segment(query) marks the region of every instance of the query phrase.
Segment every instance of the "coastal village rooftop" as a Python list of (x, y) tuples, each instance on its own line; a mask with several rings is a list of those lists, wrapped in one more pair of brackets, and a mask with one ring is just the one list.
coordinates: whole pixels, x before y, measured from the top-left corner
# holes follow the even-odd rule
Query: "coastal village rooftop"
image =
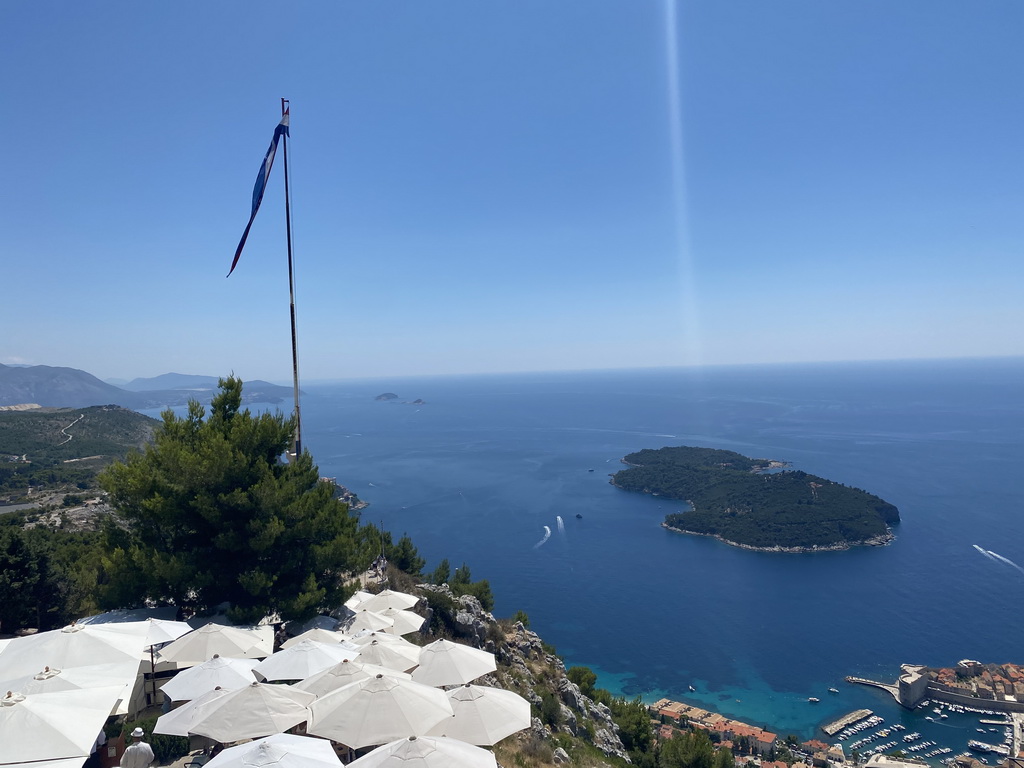
[(745, 737), (757, 743), (758, 749), (762, 754), (769, 752), (776, 743), (778, 735), (760, 728), (732, 719), (724, 715), (665, 698), (650, 705), (649, 710), (652, 714), (669, 718), (678, 721), (685, 717), (691, 724), (709, 731), (720, 733), (725, 737)]

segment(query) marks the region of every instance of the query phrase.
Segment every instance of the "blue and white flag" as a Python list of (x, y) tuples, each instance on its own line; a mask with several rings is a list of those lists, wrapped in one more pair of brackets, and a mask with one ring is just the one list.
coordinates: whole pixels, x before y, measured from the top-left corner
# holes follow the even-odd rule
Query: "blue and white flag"
[(251, 227), (261, 204), (270, 174), (279, 141), (282, 135), (289, 136), (289, 109), (285, 109), (284, 113), (278, 126), (276, 127), (272, 141), (261, 166), (253, 190), (251, 215), (237, 248), (227, 277), (232, 273), (240, 257), (243, 248), (245, 244)]

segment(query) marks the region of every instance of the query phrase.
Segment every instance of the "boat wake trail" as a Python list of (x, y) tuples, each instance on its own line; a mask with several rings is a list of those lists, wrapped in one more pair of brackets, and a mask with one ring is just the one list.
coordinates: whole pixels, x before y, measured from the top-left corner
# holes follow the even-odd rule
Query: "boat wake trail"
[(987, 555), (988, 554), (995, 559), (1007, 564), (1024, 574), (1024, 568), (1023, 568), (1011, 560), (992, 551), (987, 551)]
[(563, 520), (561, 516), (556, 516), (557, 526), (558, 531), (560, 535), (564, 538), (565, 534), (565, 529)]
[(543, 545), (543, 544), (547, 542), (551, 535), (551, 530), (549, 526), (544, 526), (544, 530), (545, 532), (543, 537), (540, 541), (535, 544), (533, 548), (536, 549)]
[(995, 559), (990, 553), (981, 547), (976, 544), (972, 545), (976, 550), (987, 558), (994, 561)]

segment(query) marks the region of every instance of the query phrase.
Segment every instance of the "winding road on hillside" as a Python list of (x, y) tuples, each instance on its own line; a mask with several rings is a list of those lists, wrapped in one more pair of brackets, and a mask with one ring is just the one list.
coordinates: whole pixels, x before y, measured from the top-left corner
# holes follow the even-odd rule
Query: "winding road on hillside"
[(58, 446), (63, 445), (72, 440), (72, 436), (66, 431), (77, 423), (84, 418), (84, 414), (82, 414), (74, 421), (72, 423), (61, 429), (61, 434), (65, 435), (66, 439), (59, 443), (58, 442)]

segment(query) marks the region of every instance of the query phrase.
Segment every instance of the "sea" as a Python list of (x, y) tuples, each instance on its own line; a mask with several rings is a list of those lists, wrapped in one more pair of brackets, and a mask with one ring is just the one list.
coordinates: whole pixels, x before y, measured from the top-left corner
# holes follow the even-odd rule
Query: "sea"
[[(359, 380), (303, 385), (303, 440), (321, 469), (370, 503), (361, 515), (398, 536), (409, 533), (431, 570), (444, 558), (491, 582), (499, 618), (525, 610), (533, 628), (572, 665), (587, 665), (599, 675), (599, 685), (626, 697), (679, 699), (782, 734), (813, 737), (821, 725), (862, 706), (961, 751), (978, 723), (956, 714), (941, 722), (928, 711), (904, 712), (881, 690), (845, 683), (848, 674), (892, 683), (902, 662), (950, 667), (966, 657), (984, 662), (1024, 662), (1024, 358), (600, 371)], [(803, 555), (747, 551), (708, 538), (671, 533), (659, 525), (681, 503), (617, 489), (608, 483), (624, 455), (641, 449), (680, 445), (704, 446), (787, 462), (795, 468), (874, 493), (899, 507), (902, 520), (891, 545)]]

